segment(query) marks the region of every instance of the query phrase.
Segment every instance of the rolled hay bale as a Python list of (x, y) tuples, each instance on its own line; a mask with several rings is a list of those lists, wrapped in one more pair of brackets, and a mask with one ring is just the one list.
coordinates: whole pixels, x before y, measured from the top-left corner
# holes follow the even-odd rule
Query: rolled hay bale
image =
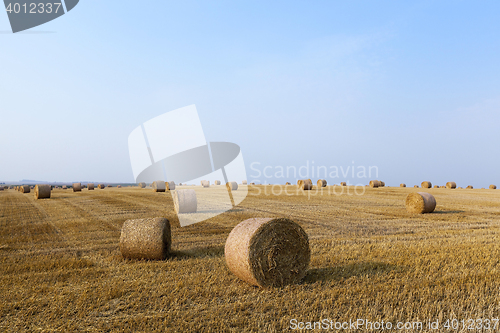
[(237, 182), (227, 182), (226, 185), (227, 189), (230, 191), (236, 190), (238, 189), (238, 185)]
[(400, 187), (406, 187), (406, 184), (402, 183), (401, 182)]
[(385, 187), (385, 182), (381, 181), (378, 182), (380, 183), (379, 187)]
[(82, 186), (81, 183), (73, 183), (72, 188), (73, 188), (73, 192), (78, 192), (82, 190)]
[(414, 188), (419, 188), (419, 186), (418, 185), (414, 185)]
[(451, 189), (456, 189), (457, 187), (456, 183), (454, 182), (447, 182), (446, 184), (446, 188)]
[(167, 182), (166, 185), (168, 184), (167, 190), (175, 190), (176, 186), (174, 181), (169, 181), (171, 182)]
[(421, 187), (424, 188), (432, 188), (432, 183), (428, 181), (425, 181), (421, 183)]
[(175, 208), (176, 213), (195, 213), (197, 210), (197, 201), (196, 194), (195, 190), (191, 189), (186, 189), (182, 190), (176, 190), (173, 194), (174, 210)]
[(67, 189), (67, 187), (68, 186), (64, 185), (63, 184), (62, 189), (66, 190), (64, 189)]
[(473, 189), (473, 187), (474, 186), (471, 185), (467, 186), (466, 190), (467, 189)]
[(0, 191), (4, 191), (4, 187), (2, 186), (0, 186)]
[(340, 186), (347, 186), (346, 182), (342, 182), (341, 181)]
[(419, 214), (428, 213), (432, 213), (435, 209), (436, 205), (436, 201), (433, 195), (429, 193), (423, 192), (416, 192), (408, 194), (405, 201), (406, 208), (409, 213)]
[(141, 188), (145, 188), (146, 186), (147, 185), (143, 182), (142, 182), (138, 184), (138, 187)]
[(217, 180), (215, 180), (214, 185), (221, 185), (221, 181)]
[(209, 187), (210, 186), (210, 182), (206, 180), (202, 180), (201, 182), (201, 186), (205, 188)]
[(489, 186), (489, 189), (497, 189), (497, 186), (492, 184), (492, 185)]
[(110, 184), (108, 184), (107, 187), (110, 188), (113, 186)]
[(43, 199), (50, 198), (51, 196), (51, 187), (52, 186), (43, 184), (44, 185), (39, 184), (37, 185), (36, 185), (34, 190), (35, 198), (36, 199)]
[(20, 192), (23, 193), (30, 193), (30, 189), (31, 190), (29, 185), (24, 185), (20, 186)]
[(371, 180), (369, 184), (370, 187), (373, 188), (377, 188), (381, 186), (381, 185), (380, 181), (376, 180)]
[(103, 184), (99, 184), (98, 187), (98, 189), (105, 189), (105, 185)]
[(121, 185), (117, 185), (117, 188), (121, 188), (122, 186)]
[(155, 180), (152, 184), (152, 188), (154, 192), (165, 192), (166, 190), (166, 186), (164, 181), (160, 180), (156, 181)]
[(323, 179), (321, 179), (317, 181), (317, 186), (320, 187), (326, 187), (327, 185), (327, 181)]
[(436, 185), (434, 185), (434, 188), (440, 188), (440, 186)]
[(255, 185), (255, 183), (253, 182), (251, 183), (249, 184), (251, 185)]
[(94, 183), (88, 183), (87, 186), (88, 190), (94, 190)]
[(156, 218), (134, 219), (125, 221), (121, 229), (120, 244), (120, 250), (123, 257), (129, 259), (138, 259), (161, 260), (165, 259), (170, 251), (171, 247), (171, 233), (170, 222), (165, 218)]
[(243, 180), (242, 183), (242, 185), (247, 185), (247, 180)]
[(304, 190), (312, 190), (312, 183), (311, 179), (305, 179), (301, 180), (298, 180), (298, 185), (299, 189)]
[(285, 218), (251, 218), (240, 223), (230, 232), (225, 245), (225, 258), (229, 270), (239, 278), (253, 285), (261, 287), (278, 287), (298, 283), (304, 278), (310, 261), (311, 252), (307, 233), (297, 223)]
[(291, 183), (290, 182), (286, 182), (285, 185), (291, 185)]

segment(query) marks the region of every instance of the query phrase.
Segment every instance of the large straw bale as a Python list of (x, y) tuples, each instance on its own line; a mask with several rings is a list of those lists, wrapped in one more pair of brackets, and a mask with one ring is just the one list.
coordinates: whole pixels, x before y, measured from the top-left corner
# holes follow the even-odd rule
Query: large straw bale
[(467, 186), (466, 190), (467, 189), (473, 189), (473, 187), (474, 186), (471, 185)]
[(454, 182), (447, 182), (446, 184), (446, 188), (451, 189), (456, 189), (457, 187), (456, 183)]
[(225, 247), (225, 257), (229, 270), (239, 278), (253, 285), (261, 287), (280, 287), (286, 285), (299, 283), (305, 275), (310, 261), (310, 250), (308, 236), (298, 224), (286, 218), (251, 218), (240, 223), (232, 230), (227, 239)]
[(78, 192), (82, 190), (82, 186), (81, 183), (73, 183), (72, 188), (73, 188), (73, 192)]
[(227, 189), (230, 191), (236, 190), (238, 189), (238, 185), (237, 182), (227, 182), (226, 185)]
[(492, 185), (489, 186), (489, 189), (497, 189), (497, 186), (492, 184)]
[(125, 221), (121, 229), (120, 246), (120, 250), (124, 258), (133, 259), (140, 259), (161, 260), (165, 259), (170, 251), (171, 245), (171, 233), (169, 221), (165, 218), (156, 218), (133, 219)]
[(88, 183), (87, 186), (88, 190), (94, 190), (94, 183)]
[(221, 185), (221, 181), (219, 180), (215, 180), (214, 183), (214, 185)]
[(159, 181), (154, 181), (152, 185), (152, 188), (154, 192), (165, 192), (166, 190), (165, 182), (161, 180), (157, 180)]
[(431, 213), (435, 210), (436, 205), (436, 201), (433, 195), (429, 193), (423, 192), (416, 192), (408, 194), (405, 201), (406, 208), (408, 212), (416, 214)]
[(401, 182), (400, 187), (406, 187), (406, 184), (402, 183)]
[(34, 191), (35, 199), (41, 199), (50, 198), (51, 196), (51, 186), (47, 184), (37, 184), (35, 187)]
[(242, 183), (242, 185), (247, 185), (247, 180), (243, 180)]
[(138, 185), (139, 188), (145, 188), (146, 187), (146, 183), (142, 182), (141, 181)]
[(172, 193), (173, 200), (176, 213), (196, 213), (197, 209), (197, 201), (196, 194), (195, 190), (191, 189), (184, 189), (182, 190), (177, 190)]
[(305, 179), (301, 180), (298, 180), (298, 185), (299, 189), (304, 190), (312, 190), (313, 185), (311, 179)]
[(326, 187), (327, 185), (327, 181), (323, 179), (321, 179), (317, 181), (317, 186), (320, 187)]
[(421, 187), (424, 188), (432, 188), (432, 183), (428, 181), (425, 181), (421, 183)]
[(23, 193), (30, 193), (30, 189), (31, 190), (29, 185), (21, 185), (20, 188), (20, 192)]
[(209, 187), (210, 186), (210, 182), (206, 180), (202, 180), (201, 182), (201, 186), (205, 188)]
[(98, 189), (105, 189), (105, 185), (103, 184), (99, 184), (98, 187)]
[(371, 180), (369, 184), (371, 188), (377, 188), (381, 186), (381, 185), (380, 181), (376, 180)]

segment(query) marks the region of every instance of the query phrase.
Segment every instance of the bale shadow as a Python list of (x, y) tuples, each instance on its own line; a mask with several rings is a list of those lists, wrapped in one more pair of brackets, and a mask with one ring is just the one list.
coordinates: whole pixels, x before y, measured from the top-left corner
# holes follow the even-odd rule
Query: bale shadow
[(207, 247), (200, 247), (187, 250), (180, 250), (172, 251), (169, 256), (170, 258), (183, 259), (201, 258), (212, 257), (222, 257), (224, 254), (224, 246), (209, 246)]
[(458, 210), (453, 210), (451, 211), (434, 211), (433, 214), (454, 214), (463, 213), (466, 211)]
[(354, 277), (361, 277), (372, 276), (380, 274), (386, 274), (390, 272), (403, 270), (403, 267), (402, 267), (381, 262), (359, 262), (346, 265), (331, 267), (317, 268), (309, 269), (303, 281), (306, 284), (311, 284), (319, 282), (337, 281)]

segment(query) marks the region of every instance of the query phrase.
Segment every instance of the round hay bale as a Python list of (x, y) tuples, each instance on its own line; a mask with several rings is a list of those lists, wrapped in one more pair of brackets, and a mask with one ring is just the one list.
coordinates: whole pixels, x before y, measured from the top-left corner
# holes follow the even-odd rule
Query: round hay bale
[(298, 184), (299, 189), (304, 190), (311, 190), (313, 185), (311, 179), (305, 179), (303, 180), (298, 180), (297, 184)]
[(94, 190), (94, 183), (89, 183), (87, 186), (88, 190)]
[(370, 187), (373, 188), (377, 188), (381, 186), (381, 185), (380, 181), (376, 180), (371, 180), (369, 184)]
[(380, 183), (379, 187), (385, 187), (385, 182), (381, 181), (378, 182)]
[(81, 183), (73, 183), (72, 189), (73, 187), (73, 192), (78, 192), (82, 190), (82, 186)]
[(64, 189), (67, 189), (67, 187), (68, 186), (64, 185), (63, 184), (62, 189), (66, 190)]
[(98, 187), (98, 189), (105, 189), (105, 185), (103, 184), (99, 184)]
[(473, 189), (473, 187), (474, 186), (471, 185), (467, 186), (466, 190), (467, 189)]
[(285, 185), (291, 185), (291, 183), (290, 182), (286, 182)]
[(197, 201), (196, 194), (195, 190), (191, 189), (186, 189), (182, 190), (176, 190), (173, 194), (174, 210), (175, 208), (176, 213), (195, 213), (197, 210)]
[(285, 218), (251, 218), (240, 223), (230, 232), (225, 245), (225, 258), (229, 270), (239, 278), (253, 285), (261, 287), (279, 287), (300, 282), (305, 276), (310, 260), (311, 253), (307, 234), (297, 223)]
[(154, 181), (152, 184), (152, 188), (154, 192), (165, 192), (166, 190), (166, 186), (164, 181), (158, 180), (159, 181)]
[(120, 244), (120, 250), (123, 257), (129, 259), (139, 259), (162, 260), (166, 258), (171, 248), (171, 235), (170, 222), (165, 218), (159, 218), (133, 219), (125, 221), (121, 229)]
[(23, 193), (30, 193), (30, 189), (31, 190), (29, 185), (24, 185), (20, 186), (20, 192)]
[(210, 182), (206, 180), (202, 180), (201, 182), (201, 186), (205, 188), (209, 187), (210, 186)]
[(247, 185), (247, 180), (243, 180), (242, 183), (242, 185)]
[(230, 191), (236, 190), (238, 189), (238, 185), (237, 182), (227, 182), (226, 185), (227, 189)]
[(33, 189), (35, 187), (31, 186), (30, 185), (30, 189)]
[(108, 184), (107, 187), (110, 188), (113, 186), (110, 184)]
[(51, 185), (39, 184), (37, 185), (36, 185), (34, 190), (35, 198), (36, 199), (43, 199), (50, 198), (51, 196)]
[(436, 185), (434, 185), (434, 188), (440, 188), (440, 186)]
[(446, 184), (446, 188), (451, 189), (456, 189), (457, 187), (456, 183), (454, 182), (447, 182)]
[(492, 185), (489, 186), (489, 189), (497, 189), (497, 186), (492, 184)]
[(255, 185), (255, 183), (253, 182), (251, 183), (249, 184), (251, 185)]
[(0, 186), (0, 191), (4, 191), (4, 187), (2, 186)]
[(121, 185), (117, 185), (117, 188), (121, 188), (122, 186)]
[(416, 192), (408, 194), (405, 201), (406, 208), (408, 212), (416, 214), (431, 213), (435, 210), (436, 205), (436, 201), (434, 197), (430, 193), (422, 192)]
[(168, 182), (165, 184), (169, 186), (165, 188), (170, 191), (172, 190), (175, 190), (176, 186), (174, 181), (169, 181), (171, 182)]
[(401, 182), (400, 187), (406, 187), (406, 184), (402, 183)]
[(143, 182), (142, 182), (138, 184), (138, 187), (141, 188), (145, 188), (146, 186), (147, 185)]
[(421, 183), (421, 187), (424, 188), (432, 188), (432, 183), (428, 181), (425, 181)]
[(342, 182), (341, 181), (340, 186), (347, 186), (346, 182)]
[(320, 187), (326, 187), (327, 185), (327, 181), (323, 179), (321, 179), (317, 181), (317, 186)]
[(214, 185), (221, 185), (221, 181), (217, 180), (215, 180)]
[(419, 186), (418, 185), (414, 185), (414, 188), (419, 188)]

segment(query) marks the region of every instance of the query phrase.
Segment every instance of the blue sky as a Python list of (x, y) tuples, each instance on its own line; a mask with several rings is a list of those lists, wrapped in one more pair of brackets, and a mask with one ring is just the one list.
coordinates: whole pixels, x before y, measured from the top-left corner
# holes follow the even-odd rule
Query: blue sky
[[(393, 186), (403, 182), (411, 186), (427, 179), (438, 185), (454, 180), (461, 186), (485, 187), (492, 183), (500, 184), (498, 145), (500, 116), (500, 3), (493, 1), (376, 1), (248, 1), (151, 1), (145, 2), (81, 0), (77, 7), (58, 19), (23, 33), (11, 34), (6, 12), (0, 14), (0, 180), (31, 179), (53, 181), (85, 181), (134, 182), (128, 154), (127, 139), (130, 132), (145, 121), (168, 111), (195, 103), (208, 141), (229, 141), (241, 145), (249, 180), (254, 173), (249, 166), (256, 161), (262, 166), (301, 166), (310, 163), (327, 166), (378, 166), (380, 179)], [(352, 183), (368, 183), (369, 179), (326, 179), (332, 183), (348, 180)], [(261, 179), (273, 183), (295, 179)]]

